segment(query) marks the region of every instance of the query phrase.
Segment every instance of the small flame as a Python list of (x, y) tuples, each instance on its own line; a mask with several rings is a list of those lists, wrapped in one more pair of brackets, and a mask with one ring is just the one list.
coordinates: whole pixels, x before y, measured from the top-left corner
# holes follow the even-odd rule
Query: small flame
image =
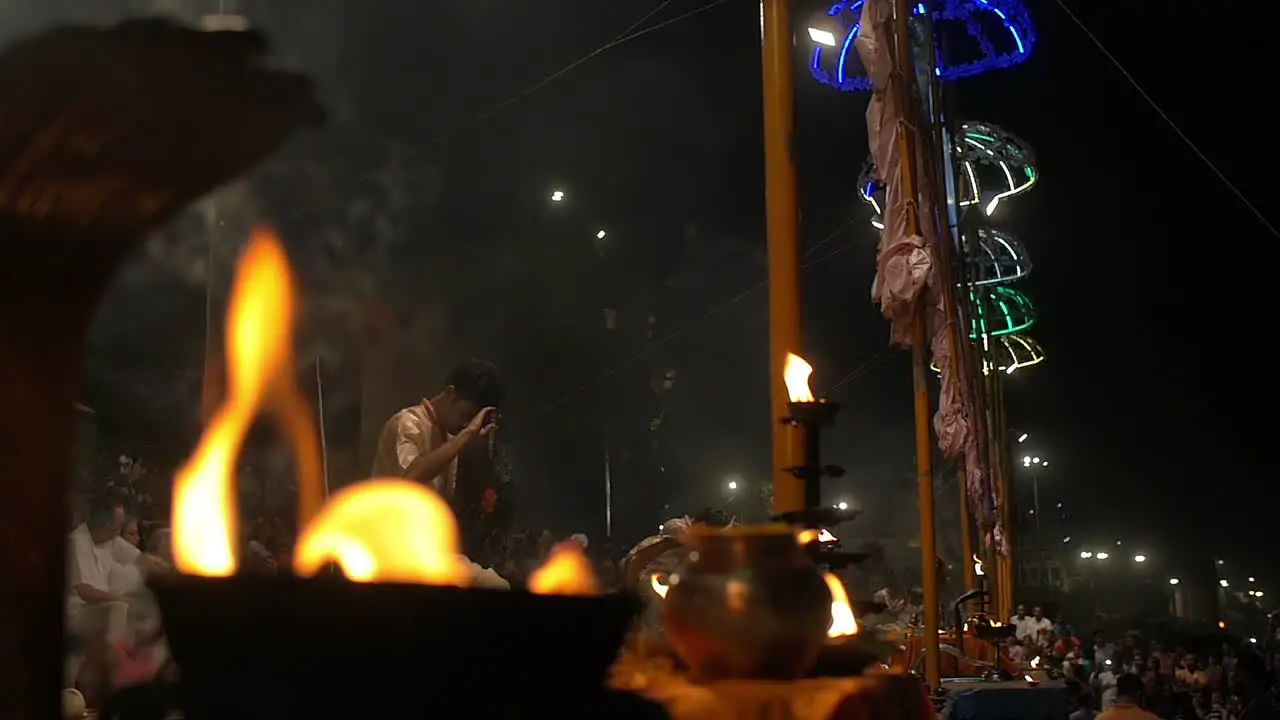
[(972, 557), (974, 562), (973, 564), (974, 572), (976, 576), (984, 576), (983, 562), (975, 553)]
[(996, 620), (991, 620), (988, 624), (992, 627), (1003, 627), (1004, 623), (1000, 621)]
[(807, 545), (815, 542), (823, 544), (836, 542), (837, 538), (825, 528), (823, 529), (808, 529), (802, 530), (797, 533), (797, 540), (800, 545)]
[(828, 638), (836, 638), (854, 635), (860, 631), (855, 618), (844, 586), (840, 579), (831, 573), (824, 573), (824, 579), (832, 597), (831, 610), (832, 620), (827, 632)]
[(599, 593), (599, 586), (591, 566), (578, 543), (571, 540), (560, 543), (553, 548), (546, 562), (531, 575), (528, 582), (528, 589), (535, 594), (552, 595), (594, 595)]
[(815, 402), (815, 397), (809, 387), (808, 380), (813, 371), (812, 366), (801, 357), (792, 353), (788, 353), (783, 370), (783, 378), (788, 391), (790, 402)]
[(657, 573), (652, 573), (650, 579), (651, 589), (661, 598), (666, 599), (669, 588), (669, 585), (662, 583)]
[(1035, 656), (1031, 661), (1029, 666), (1033, 669), (1038, 669), (1040, 664), (1041, 659), (1040, 656)]
[(1038, 681), (1033, 678), (1030, 674), (1024, 674), (1024, 680), (1029, 684), (1033, 686), (1038, 685)]
[(301, 576), (314, 576), (330, 561), (336, 562), (348, 579), (359, 582), (396, 582), (464, 586), (470, 584), (471, 572), (459, 556), (457, 523), (446, 502), (435, 492), (420, 484), (406, 479), (380, 478), (355, 484), (335, 494), (299, 535), (294, 555), (294, 571)]

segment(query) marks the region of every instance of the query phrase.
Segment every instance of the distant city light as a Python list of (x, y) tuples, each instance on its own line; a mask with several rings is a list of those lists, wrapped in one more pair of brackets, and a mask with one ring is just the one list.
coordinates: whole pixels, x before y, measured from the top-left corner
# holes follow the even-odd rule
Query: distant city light
[(1175, 577), (1169, 579), (1169, 581), (1168, 581), (1170, 585), (1177, 585), (1180, 583), (1180, 579)]
[(1070, 543), (1070, 542), (1072, 538), (1071, 536), (1066, 536), (1062, 538), (1062, 542), (1065, 544)]
[(731, 481), (727, 483), (727, 486), (729, 490), (736, 490), (738, 487), (738, 483), (735, 481)]
[(597, 239), (603, 239), (605, 238), (607, 234), (605, 230), (602, 229), (598, 231), (596, 235)]
[(1251, 637), (1250, 636), (1249, 641), (1251, 644), (1255, 644), (1258, 642), (1256, 637)]
[(1222, 588), (1228, 588), (1229, 586), (1229, 581), (1226, 579), (1221, 579), (1220, 578), (1219, 583)]
[(1254, 596), (1257, 597), (1263, 597), (1264, 593), (1263, 591), (1255, 591)]
[(1034, 464), (1039, 464), (1042, 462), (1040, 457), (1032, 457), (1031, 462)]
[(558, 190), (556, 190), (551, 193), (550, 199), (554, 202), (562, 202), (565, 198), (565, 192)]
[(1256, 581), (1254, 577), (1248, 577), (1248, 582), (1252, 583)]
[(1088, 559), (1092, 557), (1094, 553), (1087, 551), (1080, 552), (1080, 559)]
[(848, 502), (839, 502), (836, 506), (841, 511), (848, 510)]
[(1022, 433), (1017, 439), (1017, 443), (1022, 443), (1026, 441), (1028, 437), (1028, 433)]
[(1146, 556), (1142, 554), (1138, 554), (1133, 557), (1135, 562), (1139, 563), (1143, 563), (1147, 560)]
[(1220, 566), (1224, 564), (1224, 561), (1219, 559), (1219, 560), (1216, 561), (1216, 564)]
[(1101, 560), (1105, 560), (1109, 558), (1109, 553), (1105, 552), (1097, 552), (1095, 558)]

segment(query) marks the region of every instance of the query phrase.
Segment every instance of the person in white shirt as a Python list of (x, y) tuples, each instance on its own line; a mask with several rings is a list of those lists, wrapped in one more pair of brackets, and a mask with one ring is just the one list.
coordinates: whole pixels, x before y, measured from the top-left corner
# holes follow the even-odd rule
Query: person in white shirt
[[(125, 521), (122, 504), (98, 501), (92, 504), (87, 521), (70, 532), (68, 547), (68, 593), (66, 604), (68, 634), (78, 639), (83, 651), (90, 652), (105, 640), (110, 641), (120, 636), (126, 629), (128, 607), (126, 594), (131, 588), (122, 568), (135, 562), (142, 553), (119, 536)], [(73, 685), (84, 656), (78, 654), (68, 659), (65, 670), (69, 687)]]
[(1015, 627), (1015, 637), (1021, 640), (1026, 640), (1031, 639), (1029, 624), (1032, 619), (1027, 614), (1025, 605), (1018, 604), (1014, 615), (1010, 619), (1009, 623)]
[(1052, 638), (1053, 622), (1044, 616), (1042, 607), (1036, 606), (1033, 610), (1033, 615), (1026, 623), (1026, 629), (1032, 643), (1039, 647), (1044, 647), (1050, 645)]
[(1091, 683), (1100, 699), (1100, 709), (1105, 712), (1115, 703), (1117, 692), (1118, 673), (1113, 668), (1113, 663), (1112, 659), (1107, 659), (1099, 667), (1091, 679)]
[(435, 396), (396, 413), (385, 423), (379, 438), (372, 471), (372, 477), (404, 477), (430, 486), (448, 500), (453, 496), (457, 478), (457, 459), (463, 448), (474, 439), (488, 437), (496, 429), (497, 413), (503, 394), (501, 377), (496, 366), (486, 361), (472, 360), (460, 365), (451, 373), (443, 390)]

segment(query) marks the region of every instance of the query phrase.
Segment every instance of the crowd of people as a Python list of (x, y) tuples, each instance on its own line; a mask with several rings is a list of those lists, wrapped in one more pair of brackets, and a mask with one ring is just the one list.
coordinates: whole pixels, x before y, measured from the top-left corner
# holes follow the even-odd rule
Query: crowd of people
[(1279, 669), (1252, 639), (1239, 646), (1226, 641), (1207, 648), (1203, 641), (1195, 647), (1167, 644), (1132, 631), (1114, 642), (1099, 630), (1084, 642), (1070, 625), (1050, 618), (1037, 606), (1029, 615), (1021, 605), (1009, 622), (1014, 631), (1001, 650), (1009, 660), (1058, 672), (1065, 678), (1073, 707), (1072, 720), (1138, 720), (1158, 718), (1162, 720), (1277, 720), (1274, 690)]

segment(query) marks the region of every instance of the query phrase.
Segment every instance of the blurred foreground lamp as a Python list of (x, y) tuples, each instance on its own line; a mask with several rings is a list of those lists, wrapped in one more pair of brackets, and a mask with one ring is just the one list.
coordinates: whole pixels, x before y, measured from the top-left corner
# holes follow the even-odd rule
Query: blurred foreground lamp
[(810, 39), (816, 44), (828, 47), (836, 47), (836, 36), (830, 31), (813, 27), (809, 27), (808, 32)]
[[(804, 465), (787, 469), (804, 483), (805, 508), (798, 517), (783, 517), (786, 521), (807, 527), (830, 524), (829, 520), (838, 518), (839, 509), (821, 506), (821, 481), (824, 476), (841, 477), (845, 469), (835, 465), (823, 465), (821, 457), (821, 434), (823, 427), (832, 424), (840, 409), (840, 404), (815, 397), (809, 386), (809, 378), (813, 370), (812, 366), (796, 354), (788, 353), (783, 372), (789, 398), (787, 418), (780, 418), (780, 422), (802, 428), (804, 432)], [(821, 518), (814, 513), (823, 513)]]

